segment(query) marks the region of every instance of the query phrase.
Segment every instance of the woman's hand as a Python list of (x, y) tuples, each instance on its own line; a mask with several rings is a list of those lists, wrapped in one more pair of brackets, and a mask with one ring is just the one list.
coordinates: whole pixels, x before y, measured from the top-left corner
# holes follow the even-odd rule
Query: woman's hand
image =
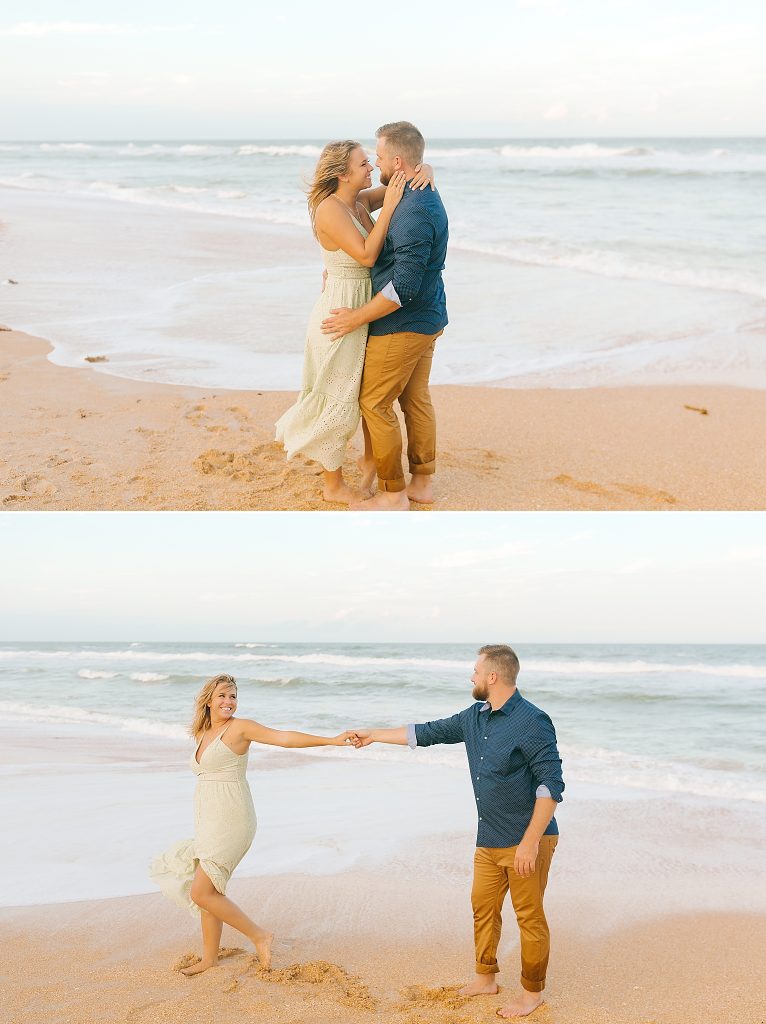
[(355, 732), (351, 731), (346, 731), (333, 738), (331, 745), (339, 746), (352, 745), (357, 748), (362, 745), (361, 740), (358, 739)]
[(399, 171), (394, 173), (387, 185), (382, 208), (382, 213), (391, 215), (403, 196), (406, 185), (406, 177), (403, 171)]
[(416, 166), (416, 173), (410, 182), (410, 187), (414, 190), (423, 190), (430, 185), (431, 190), (435, 191), (435, 177), (433, 168), (428, 164), (424, 164)]

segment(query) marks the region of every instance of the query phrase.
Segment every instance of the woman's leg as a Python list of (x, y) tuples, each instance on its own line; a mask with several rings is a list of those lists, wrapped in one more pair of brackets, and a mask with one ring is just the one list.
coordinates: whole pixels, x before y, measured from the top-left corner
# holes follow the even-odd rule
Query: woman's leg
[(328, 502), (347, 503), (358, 500), (359, 496), (345, 482), (341, 468), (333, 471), (323, 470), (323, 499)]
[(196, 871), (191, 890), (191, 898), (202, 910), (235, 928), (245, 935), (254, 943), (262, 968), (270, 969), (273, 934), (262, 929), (254, 922), (229, 899), (217, 891), (211, 880), (199, 865)]
[(217, 965), (223, 921), (206, 911), (201, 909), (201, 921), (203, 944), (203, 954), (200, 962), (181, 971), (185, 976), (190, 977), (203, 972), (208, 969)]
[(362, 475), (361, 482), (361, 489), (363, 496), (371, 495), (374, 491), (374, 484), (377, 476), (376, 465), (372, 449), (372, 444), (368, 426), (363, 416), (362, 419), (362, 428), (364, 440), (364, 453), (359, 459), (357, 464)]

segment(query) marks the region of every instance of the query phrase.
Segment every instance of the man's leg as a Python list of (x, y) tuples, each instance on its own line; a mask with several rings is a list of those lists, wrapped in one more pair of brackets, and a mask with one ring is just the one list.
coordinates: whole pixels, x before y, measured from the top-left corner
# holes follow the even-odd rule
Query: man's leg
[(427, 344), (432, 341), (433, 336), (404, 332), (396, 334), (369, 337), (360, 393), (360, 407), (370, 433), (377, 470), (379, 493), (367, 501), (355, 504), (351, 508), (362, 509), (409, 508), (402, 465), (402, 439), (400, 425), (393, 406), (404, 390)]
[(503, 858), (507, 873), (510, 892), (520, 932), (521, 954), (521, 983), (523, 991), (519, 997), (499, 1012), (503, 1017), (526, 1016), (542, 1003), (550, 948), (549, 930), (543, 907), (543, 899), (553, 854), (558, 840), (558, 836), (542, 836), (533, 874), (525, 879), (515, 872), (513, 865), (516, 847), (507, 851), (509, 858)]
[(475, 979), (459, 991), (464, 995), (496, 994), (497, 990), (495, 975), (499, 971), (496, 956), (502, 925), (501, 908), (508, 889), (508, 880), (505, 868), (496, 863), (496, 851), (477, 847), (474, 858), (474, 876), (471, 896), (474, 922), (475, 960)]
[(429, 340), (424, 335), (424, 347), (399, 399), (405, 420), (408, 439), (408, 459), (412, 480), (407, 489), (409, 497), (424, 504), (433, 502), (432, 477), (435, 471), (436, 445), (436, 422), (429, 389), (429, 380), (437, 335)]

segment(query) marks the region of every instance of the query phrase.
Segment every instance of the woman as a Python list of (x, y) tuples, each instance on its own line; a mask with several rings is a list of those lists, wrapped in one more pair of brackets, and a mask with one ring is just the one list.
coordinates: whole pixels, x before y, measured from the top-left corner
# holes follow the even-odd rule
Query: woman
[(228, 923), (253, 941), (262, 967), (270, 969), (273, 934), (260, 927), (225, 895), (226, 886), (234, 869), (250, 848), (256, 829), (256, 816), (246, 776), (249, 745), (254, 742), (289, 748), (343, 745), (348, 742), (360, 745), (351, 732), (329, 738), (288, 731), (276, 731), (251, 720), (235, 718), (237, 691), (235, 679), (228, 675), (218, 675), (208, 681), (197, 696), (190, 732), (198, 743), (190, 764), (198, 779), (195, 795), (195, 837), (178, 843), (152, 862), (150, 874), (167, 896), (194, 914), (201, 912), (203, 953), (199, 963), (181, 971), (187, 976), (196, 975), (217, 964), (223, 923)]
[[(371, 189), (372, 166), (362, 145), (350, 140), (330, 143), (322, 150), (307, 200), (314, 233), (323, 251), (326, 284), (310, 315), (305, 352), (302, 390), (297, 402), (276, 423), (276, 439), (284, 444), (289, 459), (299, 452), (323, 466), (323, 497), (326, 501), (348, 503), (359, 498), (344, 481), (342, 467), (348, 443), (356, 431), (360, 417), (358, 401), (368, 332), (367, 325), (334, 342), (321, 332), (321, 323), (332, 309), (340, 307), (357, 308), (372, 299), (370, 271), (382, 249), (391, 218), (407, 183), (401, 171), (394, 175), (388, 185)], [(368, 495), (376, 475), (369, 434), (363, 421), (364, 453), (359, 461), (363, 494)], [(425, 188), (433, 182), (433, 171), (425, 164), (409, 185), (414, 188)], [(371, 211), (381, 210), (377, 223), (371, 219)]]

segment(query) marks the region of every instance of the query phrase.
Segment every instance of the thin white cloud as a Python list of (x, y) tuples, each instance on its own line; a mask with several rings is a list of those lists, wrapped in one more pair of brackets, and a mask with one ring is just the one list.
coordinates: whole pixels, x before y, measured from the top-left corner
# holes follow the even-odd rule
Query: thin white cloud
[(192, 31), (193, 25), (168, 26), (164, 25), (141, 27), (130, 24), (73, 22), (23, 22), (9, 27), (0, 27), (0, 36), (11, 37), (39, 37), (57, 34), (82, 35), (110, 35), (145, 34)]
[(493, 563), (503, 558), (526, 554), (530, 551), (530, 547), (527, 543), (515, 542), (509, 542), (490, 549), (455, 551), (440, 555), (433, 559), (431, 563), (431, 568), (460, 568)]

